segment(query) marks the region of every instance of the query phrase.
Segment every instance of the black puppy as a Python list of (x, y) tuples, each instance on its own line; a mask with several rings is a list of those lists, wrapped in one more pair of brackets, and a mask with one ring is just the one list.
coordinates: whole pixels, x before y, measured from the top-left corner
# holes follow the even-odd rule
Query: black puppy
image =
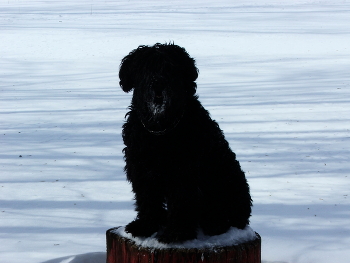
[(198, 227), (207, 235), (216, 235), (224, 233), (232, 226), (242, 229), (249, 223), (252, 202), (244, 173), (217, 123), (211, 119), (209, 113), (203, 107), (195, 94), (198, 74), (194, 59), (189, 56), (185, 49), (173, 44), (156, 44), (152, 46), (140, 46), (131, 52), (122, 60), (119, 73), (120, 85), (125, 92), (134, 91), (126, 122), (123, 126), (123, 139), (126, 146), (124, 150), (126, 164), (125, 169), (127, 178), (132, 184), (132, 188), (135, 195), (136, 219), (127, 225), (125, 230), (135, 236), (147, 237), (157, 232), (156, 238), (163, 243), (178, 242), (196, 238)]

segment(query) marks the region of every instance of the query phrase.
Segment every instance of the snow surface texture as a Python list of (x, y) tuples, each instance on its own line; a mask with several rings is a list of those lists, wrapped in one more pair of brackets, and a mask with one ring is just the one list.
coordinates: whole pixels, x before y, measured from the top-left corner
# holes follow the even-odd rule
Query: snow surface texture
[(200, 73), (197, 83), (200, 100), (219, 123), (246, 173), (254, 202), (251, 227), (262, 236), (262, 260), (267, 261), (281, 261), (291, 263), (342, 263), (350, 259), (350, 153), (350, 2), (346, 0), (318, 1), (302, 0), (209, 0), (194, 1), (164, 0), (92, 0), (56, 1), (0, 0), (0, 262), (13, 263), (38, 263), (42, 262), (61, 263), (105, 262), (105, 231), (113, 227), (125, 225), (135, 217), (130, 184), (126, 183), (123, 168), (121, 128), (132, 94), (124, 94), (119, 87), (118, 71), (120, 60), (137, 45), (171, 41), (183, 47), (196, 59)]
[(198, 234), (197, 239), (191, 240), (181, 243), (174, 243), (168, 244), (160, 243), (155, 237), (156, 233), (148, 238), (141, 238), (137, 237), (135, 238), (130, 234), (125, 232), (125, 227), (120, 227), (112, 231), (120, 236), (127, 238), (135, 242), (136, 245), (143, 247), (160, 249), (169, 248), (183, 248), (187, 249), (192, 248), (199, 248), (197, 249), (231, 246), (254, 240), (258, 237), (249, 225), (243, 230), (232, 227), (229, 230), (229, 231), (221, 235), (212, 236), (208, 236), (204, 235), (200, 230)]

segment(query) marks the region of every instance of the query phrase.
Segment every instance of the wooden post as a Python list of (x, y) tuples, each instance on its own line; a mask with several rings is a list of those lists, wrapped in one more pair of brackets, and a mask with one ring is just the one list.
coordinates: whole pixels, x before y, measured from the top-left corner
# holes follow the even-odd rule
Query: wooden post
[(257, 232), (256, 235), (256, 239), (236, 245), (222, 247), (206, 248), (196, 249), (198, 248), (154, 248), (142, 247), (135, 244), (135, 242), (130, 239), (121, 236), (113, 231), (119, 227), (108, 230), (106, 234), (107, 236), (107, 263), (261, 263), (261, 238)]

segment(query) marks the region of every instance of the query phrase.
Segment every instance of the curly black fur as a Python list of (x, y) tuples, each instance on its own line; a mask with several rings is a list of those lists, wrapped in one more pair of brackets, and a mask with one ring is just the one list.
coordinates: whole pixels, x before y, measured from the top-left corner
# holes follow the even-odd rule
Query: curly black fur
[(178, 242), (196, 238), (199, 226), (207, 236), (225, 233), (231, 226), (243, 229), (249, 222), (252, 202), (244, 173), (217, 123), (211, 119), (208, 111), (204, 109), (195, 93), (198, 74), (194, 59), (189, 56), (185, 49), (173, 44), (156, 44), (152, 46), (140, 46), (131, 52), (122, 60), (119, 74), (121, 87), (126, 93), (134, 89), (130, 110), (127, 114), (127, 120), (123, 127), (123, 139), (126, 146), (124, 150), (126, 164), (125, 169), (127, 178), (131, 183), (135, 198), (136, 219), (126, 226), (126, 231), (135, 236), (150, 236), (156, 232), (158, 240), (165, 243)]

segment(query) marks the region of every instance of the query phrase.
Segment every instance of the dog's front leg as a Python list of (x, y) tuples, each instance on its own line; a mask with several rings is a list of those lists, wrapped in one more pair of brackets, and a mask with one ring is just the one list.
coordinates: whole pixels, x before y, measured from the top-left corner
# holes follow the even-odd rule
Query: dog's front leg
[(137, 216), (134, 221), (133, 221), (127, 225), (125, 231), (132, 234), (134, 237), (138, 236), (147, 237), (151, 236), (153, 233), (157, 232), (165, 220), (166, 215), (166, 211), (164, 208), (164, 196), (160, 190), (152, 180), (139, 180), (136, 182), (132, 182), (133, 191), (135, 194), (135, 209), (137, 212)]
[(163, 228), (162, 231), (158, 232), (157, 237), (159, 241), (164, 243), (181, 242), (188, 240), (195, 239), (197, 235), (198, 221), (198, 203), (197, 188), (193, 185), (192, 187), (188, 185), (184, 186), (179, 184), (173, 183), (168, 191), (167, 196), (167, 219), (166, 223)]

